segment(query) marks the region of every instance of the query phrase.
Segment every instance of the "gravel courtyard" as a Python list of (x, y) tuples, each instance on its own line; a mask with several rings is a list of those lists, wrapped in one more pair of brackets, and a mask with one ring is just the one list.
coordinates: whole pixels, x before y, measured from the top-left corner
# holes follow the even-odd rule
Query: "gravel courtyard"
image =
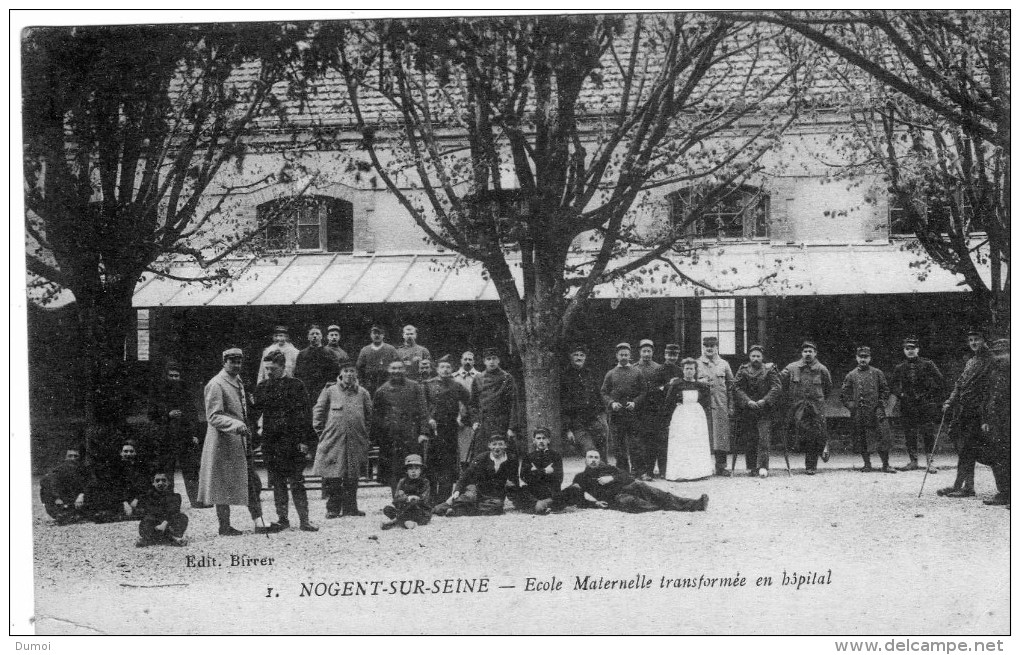
[[(802, 475), (802, 457), (796, 458), (793, 478), (777, 467), (768, 480), (744, 477), (656, 485), (683, 496), (710, 495), (708, 512), (629, 515), (613, 511), (582, 510), (544, 517), (511, 512), (502, 517), (440, 518), (416, 530), (379, 530), (388, 489), (367, 487), (358, 494), (367, 517), (324, 521), (324, 500), (311, 491), (312, 517), (322, 531), (254, 535), (245, 509), (233, 508), (233, 524), (248, 533), (236, 538), (218, 538), (214, 510), (189, 510), (188, 547), (136, 548), (137, 523), (55, 527), (33, 491), (37, 634), (212, 634), (489, 633), (870, 634), (1009, 634), (1009, 510), (980, 503), (995, 491), (989, 468), (978, 466), (976, 500), (936, 498), (934, 490), (951, 482), (955, 471), (948, 468), (929, 478), (922, 499), (916, 497), (923, 473), (865, 474), (851, 469), (859, 460), (844, 454), (833, 458), (815, 478)], [(580, 458), (567, 461), (567, 481), (583, 466)], [(231, 556), (255, 558), (255, 566), (231, 566)], [(275, 518), (270, 492), (262, 496), (267, 518)], [(196, 563), (214, 558), (218, 566), (187, 566)], [(536, 583), (547, 583), (551, 590), (529, 591)]]

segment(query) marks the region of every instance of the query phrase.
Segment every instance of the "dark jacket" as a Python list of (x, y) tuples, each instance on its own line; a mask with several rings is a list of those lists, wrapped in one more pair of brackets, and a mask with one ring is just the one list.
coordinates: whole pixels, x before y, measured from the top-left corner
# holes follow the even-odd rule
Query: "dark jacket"
[(388, 343), (384, 343), (377, 349), (370, 344), (363, 347), (359, 353), (356, 364), (359, 383), (371, 393), (375, 392), (386, 380), (388, 373), (388, 367), (391, 362), (400, 359), (395, 347)]
[(505, 498), (507, 491), (507, 481), (514, 487), (518, 487), (519, 461), (510, 454), (497, 471), (488, 451), (477, 456), (460, 476), (455, 487), (456, 491), (463, 493), (469, 484), (476, 486), (479, 498)]
[(625, 405), (630, 402), (634, 402), (636, 408), (640, 408), (647, 392), (647, 383), (644, 375), (639, 369), (632, 365), (624, 367), (619, 365), (609, 370), (605, 376), (601, 388), (601, 396), (606, 407), (610, 408), (613, 401)]
[(573, 366), (569, 366), (561, 372), (561, 411), (568, 422), (592, 420), (604, 409), (600, 394), (601, 379), (595, 371), (587, 366), (579, 369)]
[(140, 519), (152, 521), (157, 524), (173, 519), (181, 511), (182, 499), (180, 494), (169, 491), (162, 492), (150, 486), (149, 490), (141, 496), (136, 512)]
[(304, 459), (299, 447), (302, 443), (312, 449), (317, 444), (317, 438), (312, 428), (312, 420), (308, 396), (303, 382), (296, 378), (282, 377), (277, 379), (267, 378), (258, 384), (252, 397), (253, 403), (252, 422), (262, 418), (262, 449), (268, 463), (287, 458)]
[(471, 421), (480, 423), (480, 434), (486, 439), (495, 434), (506, 435), (507, 429), (512, 429), (519, 434), (521, 423), (520, 409), (518, 403), (518, 394), (516, 382), (512, 375), (499, 368), (494, 371), (484, 371), (472, 381), (472, 389), (470, 401)]
[(912, 360), (908, 359), (896, 365), (889, 381), (891, 393), (899, 398), (900, 403), (913, 406), (924, 405), (932, 405), (938, 403), (943, 396), (945, 383), (942, 373), (932, 361), (921, 357)]
[(65, 505), (72, 506), (78, 495), (84, 493), (89, 480), (89, 471), (81, 461), (64, 461), (40, 480), (40, 494), (44, 504), (49, 504), (59, 499), (63, 501)]
[(407, 477), (401, 478), (393, 492), (393, 504), (399, 511), (405, 508), (409, 505), (408, 496), (419, 496), (418, 506), (429, 510), (432, 506), (432, 498), (430, 488), (432, 484), (423, 476), (413, 480)]
[(878, 420), (885, 417), (885, 405), (890, 395), (889, 387), (883, 372), (875, 367), (869, 366), (865, 369), (856, 368), (848, 373), (843, 382), (840, 395), (842, 403), (850, 410), (852, 421), (856, 424), (872, 425)]
[[(537, 499), (551, 498), (561, 488), (564, 476), (562, 455), (549, 449), (542, 451), (535, 450), (521, 457), (520, 476), (526, 486), (526, 490)], [(551, 472), (546, 471), (549, 467), (553, 468)]]
[(748, 403), (763, 401), (764, 408), (756, 413), (773, 410), (778, 406), (782, 396), (782, 385), (779, 373), (774, 364), (770, 363), (764, 363), (761, 369), (754, 369), (748, 362), (740, 366), (735, 377), (734, 392), (735, 404), (739, 412), (756, 412), (748, 408)]
[(398, 382), (389, 380), (379, 387), (374, 394), (372, 405), (372, 414), (375, 427), (374, 432), (378, 441), (404, 444), (404, 448), (413, 449), (417, 446), (419, 435), (428, 435), (430, 430), (427, 424), (428, 410), (423, 386), (414, 381), (405, 378)]
[(666, 362), (657, 368), (650, 379), (647, 394), (645, 400), (645, 404), (648, 408), (664, 417), (670, 416), (675, 405), (666, 403), (666, 397), (670, 381), (674, 378), (682, 378), (682, 370), (679, 365)]
[(427, 393), (428, 408), (429, 416), (436, 421), (438, 431), (443, 432), (455, 431), (457, 427), (457, 419), (460, 414), (462, 403), (466, 410), (470, 404), (470, 393), (459, 383), (451, 377), (443, 378), (436, 376), (423, 383)]
[(683, 402), (683, 391), (688, 390), (698, 390), (698, 402), (705, 410), (709, 417), (712, 407), (711, 387), (708, 383), (696, 380), (692, 381), (685, 380), (681, 378), (674, 383), (670, 384), (666, 392), (665, 403), (671, 412), (677, 405)]
[(294, 376), (304, 383), (307, 395), (310, 403), (315, 401), (324, 387), (336, 380), (339, 372), (338, 368), (339, 362), (335, 353), (324, 346), (316, 347), (309, 346), (298, 353)]
[(1010, 362), (1006, 360), (997, 360), (993, 366), (990, 376), (988, 398), (982, 409), (982, 423), (991, 426), (991, 436), (994, 440), (1008, 443), (1010, 439)]
[(948, 400), (952, 408), (958, 408), (966, 412), (979, 412), (982, 406), (987, 400), (988, 391), (992, 368), (995, 361), (987, 347), (983, 347), (968, 360), (963, 371), (955, 383), (954, 388)]
[[(572, 485), (577, 485), (583, 492), (588, 494), (597, 500), (612, 503), (625, 487), (633, 483), (635, 479), (628, 473), (608, 464), (603, 463), (595, 468), (586, 467), (582, 472), (575, 475)], [(605, 485), (599, 484), (598, 478), (607, 475), (613, 477), (613, 481)]]

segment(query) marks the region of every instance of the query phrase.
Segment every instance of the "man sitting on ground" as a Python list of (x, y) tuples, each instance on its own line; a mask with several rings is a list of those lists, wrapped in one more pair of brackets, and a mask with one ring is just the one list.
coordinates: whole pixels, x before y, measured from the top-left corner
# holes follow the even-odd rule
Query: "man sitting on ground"
[(505, 500), (509, 492), (515, 495), (518, 489), (519, 461), (507, 452), (508, 442), (506, 435), (496, 433), (490, 436), (488, 444), (489, 450), (477, 456), (460, 477), (449, 500), (437, 506), (433, 511), (436, 515), (455, 516), (498, 515), (503, 513)]
[(168, 474), (158, 470), (153, 477), (152, 486), (140, 500), (136, 513), (140, 516), (139, 538), (135, 546), (142, 547), (158, 544), (165, 544), (175, 546), (184, 546), (183, 537), (188, 525), (188, 517), (180, 511), (182, 500), (181, 495), (171, 490)]
[[(699, 499), (682, 498), (637, 480), (629, 474), (608, 464), (602, 464), (599, 452), (593, 449), (586, 452), (586, 469), (575, 476), (572, 484), (549, 500), (540, 502), (538, 509), (542, 513), (550, 509), (561, 509), (567, 505), (592, 506), (604, 509), (614, 509), (630, 513), (638, 513), (658, 510), (689, 511), (703, 511), (707, 509), (708, 495), (703, 493)], [(594, 501), (586, 500), (589, 495)]]
[(40, 496), (49, 516), (56, 520), (57, 525), (64, 525), (82, 520), (81, 510), (84, 503), (84, 492), (89, 479), (87, 470), (80, 457), (80, 450), (76, 447), (66, 449), (65, 460), (52, 471), (40, 480)]

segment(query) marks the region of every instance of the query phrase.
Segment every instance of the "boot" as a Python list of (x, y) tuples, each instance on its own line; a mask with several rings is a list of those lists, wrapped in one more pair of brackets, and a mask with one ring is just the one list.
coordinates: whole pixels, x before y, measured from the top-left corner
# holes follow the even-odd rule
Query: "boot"
[(357, 500), (357, 494), (358, 484), (356, 480), (344, 481), (343, 512), (343, 516), (364, 517), (366, 514), (358, 509)]
[(218, 533), (222, 536), (237, 536), (242, 534), (241, 531), (234, 529), (230, 524), (230, 505), (215, 505), (219, 527)]
[(881, 471), (884, 473), (895, 474), (897, 471), (890, 466), (889, 459), (889, 451), (880, 451), (879, 454), (882, 462), (882, 466)]
[(862, 453), (862, 457), (864, 462), (864, 467), (860, 470), (863, 472), (872, 472), (874, 469), (872, 465), (870, 457), (870, 453)]
[(917, 457), (912, 455), (908, 464), (902, 466), (896, 467), (896, 470), (901, 471), (909, 471), (918, 470), (919, 468)]

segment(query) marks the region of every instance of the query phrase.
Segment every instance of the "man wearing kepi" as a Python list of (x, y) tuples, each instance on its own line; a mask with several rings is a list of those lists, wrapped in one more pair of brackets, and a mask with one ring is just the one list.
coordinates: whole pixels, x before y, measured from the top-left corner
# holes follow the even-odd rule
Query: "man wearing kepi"
[(395, 360), (400, 359), (395, 347), (384, 341), (385, 331), (382, 326), (375, 324), (371, 326), (370, 335), (371, 343), (363, 347), (358, 356), (356, 365), (359, 383), (364, 386), (371, 395), (386, 381), (390, 363)]
[[(326, 508), (326, 519), (333, 519), (342, 516), (364, 516), (357, 506), (357, 490), (361, 467), (368, 461), (369, 441), (369, 429), (373, 408), (372, 400), (368, 391), (359, 385), (355, 363), (349, 359), (339, 363), (339, 376), (335, 384), (328, 385), (319, 395), (313, 411), (313, 428), (319, 439), (312, 474), (322, 476), (327, 497)], [(380, 463), (384, 460), (380, 452)]]
[(319, 530), (309, 522), (308, 500), (303, 477), (306, 456), (315, 445), (315, 435), (312, 431), (308, 397), (303, 383), (299, 379), (285, 377), (285, 357), (282, 352), (273, 351), (264, 357), (268, 366), (266, 379), (259, 383), (253, 396), (254, 418), (262, 418), (262, 450), (273, 491), (278, 524), (285, 528), (290, 526), (288, 515), (288, 484), (299, 519), (301, 530), (313, 532)]
[(401, 476), (405, 458), (410, 454), (421, 454), (429, 433), (428, 414), (425, 391), (422, 385), (406, 378), (404, 364), (399, 358), (389, 363), (389, 378), (373, 395), (373, 415), (379, 451), (380, 480), (391, 487), (395, 487)]
[(740, 366), (735, 378), (734, 389), (735, 406), (737, 413), (737, 427), (739, 439), (743, 442), (746, 467), (750, 475), (757, 475), (762, 478), (768, 477), (769, 467), (769, 451), (771, 440), (771, 430), (775, 409), (781, 398), (782, 388), (779, 374), (774, 364), (764, 362), (764, 348), (759, 345), (752, 345), (748, 353), (749, 361)]
[(251, 435), (248, 423), (248, 398), (239, 374), (243, 364), (243, 352), (238, 348), (229, 348), (222, 353), (223, 369), (206, 384), (204, 398), (208, 426), (200, 465), (198, 497), (200, 503), (215, 505), (219, 526), (219, 535), (234, 536), (243, 534), (230, 525), (230, 505), (246, 505), (256, 525), (255, 531), (259, 533), (277, 532), (282, 528), (276, 524), (265, 526), (259, 494), (261, 484), (252, 468), (252, 452)]
[(434, 497), (441, 499), (448, 498), (459, 475), (458, 432), (470, 402), (470, 395), (463, 385), (453, 379), (453, 360), (448, 354), (437, 360), (437, 376), (431, 378), (425, 383), (430, 401), (430, 423), (434, 432), (434, 436), (429, 445), (427, 464)]
[(638, 415), (647, 391), (647, 385), (643, 374), (630, 363), (631, 348), (628, 343), (622, 342), (616, 345), (617, 366), (606, 373), (600, 392), (610, 416), (610, 429), (616, 466), (623, 471), (630, 472), (632, 464), (636, 471), (643, 465), (644, 455), (640, 439), (642, 427)]
[(506, 437), (511, 454), (516, 455), (526, 450), (526, 445), (519, 442), (521, 421), (517, 385), (513, 376), (502, 369), (499, 351), (494, 348), (487, 348), (482, 351), (485, 369), (473, 382), (470, 404), (474, 434), (472, 453), (475, 455), (486, 452), (488, 439), (497, 433)]
[(950, 396), (943, 405), (943, 412), (953, 412), (953, 419), (950, 429), (958, 454), (957, 474), (953, 486), (940, 489), (937, 495), (955, 498), (970, 497), (975, 495), (974, 485), (975, 467), (984, 445), (985, 439), (982, 431), (981, 409), (987, 398), (991, 373), (994, 362), (981, 330), (971, 329), (968, 334), (968, 344), (973, 354), (957, 380)]
[(344, 361), (350, 358), (340, 345), (341, 330), (338, 325), (332, 324), (327, 329), (327, 342), (325, 348), (330, 351), (336, 356), (337, 362)]
[(570, 365), (561, 372), (561, 410), (563, 418), (563, 426), (568, 442), (577, 445), (583, 453), (590, 449), (597, 449), (606, 459), (607, 455), (607, 434), (600, 391), (601, 380), (591, 367), (586, 367), (587, 353), (585, 346), (579, 344), (572, 347), (570, 355)]
[[(558, 509), (568, 505), (593, 506), (604, 509), (613, 509), (630, 513), (639, 513), (659, 510), (686, 511), (706, 511), (709, 497), (704, 493), (698, 500), (679, 497), (635, 479), (628, 473), (601, 461), (599, 454), (596, 450), (589, 450), (586, 454), (586, 469), (575, 476), (571, 485), (558, 493), (550, 500), (540, 501), (536, 510), (541, 513), (547, 508)], [(594, 498), (593, 502), (586, 500), (586, 495)]]
[(718, 350), (719, 342), (716, 336), (706, 336), (703, 340), (703, 353), (698, 361), (699, 367), (698, 380), (709, 384), (711, 388), (712, 404), (712, 413), (709, 420), (711, 448), (715, 457), (716, 475), (729, 477), (730, 473), (727, 469), (726, 457), (731, 448), (730, 439), (730, 419), (734, 378), (729, 364), (719, 356)]
[[(262, 353), (263, 358), (273, 350), (278, 350), (284, 354), (286, 358), (285, 375), (289, 377), (293, 377), (299, 351), (289, 340), (289, 332), (287, 327), (283, 325), (278, 325), (274, 328), (273, 339), (273, 343), (264, 349)], [(264, 358), (258, 374), (257, 383), (265, 379), (267, 375)]]
[(314, 324), (309, 327), (308, 336), (309, 345), (299, 353), (294, 376), (303, 382), (310, 402), (314, 402), (323, 388), (336, 378), (338, 359), (335, 353), (323, 346), (321, 328)]
[[(831, 376), (827, 368), (817, 360), (817, 345), (809, 340), (802, 343), (802, 358), (787, 365), (780, 375), (784, 391), (789, 401), (789, 412), (786, 422), (793, 435), (803, 446), (805, 454), (805, 474), (816, 475), (818, 456), (823, 453), (827, 440), (827, 427), (824, 409), (825, 399), (832, 389)], [(827, 460), (827, 455), (823, 455), (823, 459)]]
[(845, 377), (841, 390), (841, 402), (849, 409), (851, 417), (852, 434), (855, 450), (862, 456), (864, 464), (863, 472), (873, 472), (870, 456), (871, 450), (877, 450), (882, 462), (881, 471), (885, 473), (896, 473), (889, 463), (889, 452), (893, 443), (885, 411), (885, 405), (890, 395), (889, 386), (882, 371), (870, 366), (871, 351), (869, 346), (859, 346), (856, 352), (858, 366)]
[(895, 367), (890, 380), (891, 393), (898, 398), (902, 423), (909, 463), (897, 468), (902, 471), (919, 470), (917, 451), (918, 436), (922, 438), (926, 456), (930, 458), (926, 465), (930, 474), (938, 473), (934, 464), (935, 426), (938, 421), (936, 414), (938, 401), (942, 396), (944, 384), (943, 375), (933, 361), (919, 356), (919, 347), (916, 337), (907, 337), (903, 343), (904, 361)]
[(402, 345), (397, 348), (398, 358), (404, 362), (405, 366), (405, 373), (409, 379), (416, 381), (424, 382), (426, 378), (421, 378), (419, 365), (422, 360), (431, 360), (431, 355), (428, 349), (417, 343), (417, 330), (415, 326), (411, 325), (405, 325), (402, 334), (404, 340)]

